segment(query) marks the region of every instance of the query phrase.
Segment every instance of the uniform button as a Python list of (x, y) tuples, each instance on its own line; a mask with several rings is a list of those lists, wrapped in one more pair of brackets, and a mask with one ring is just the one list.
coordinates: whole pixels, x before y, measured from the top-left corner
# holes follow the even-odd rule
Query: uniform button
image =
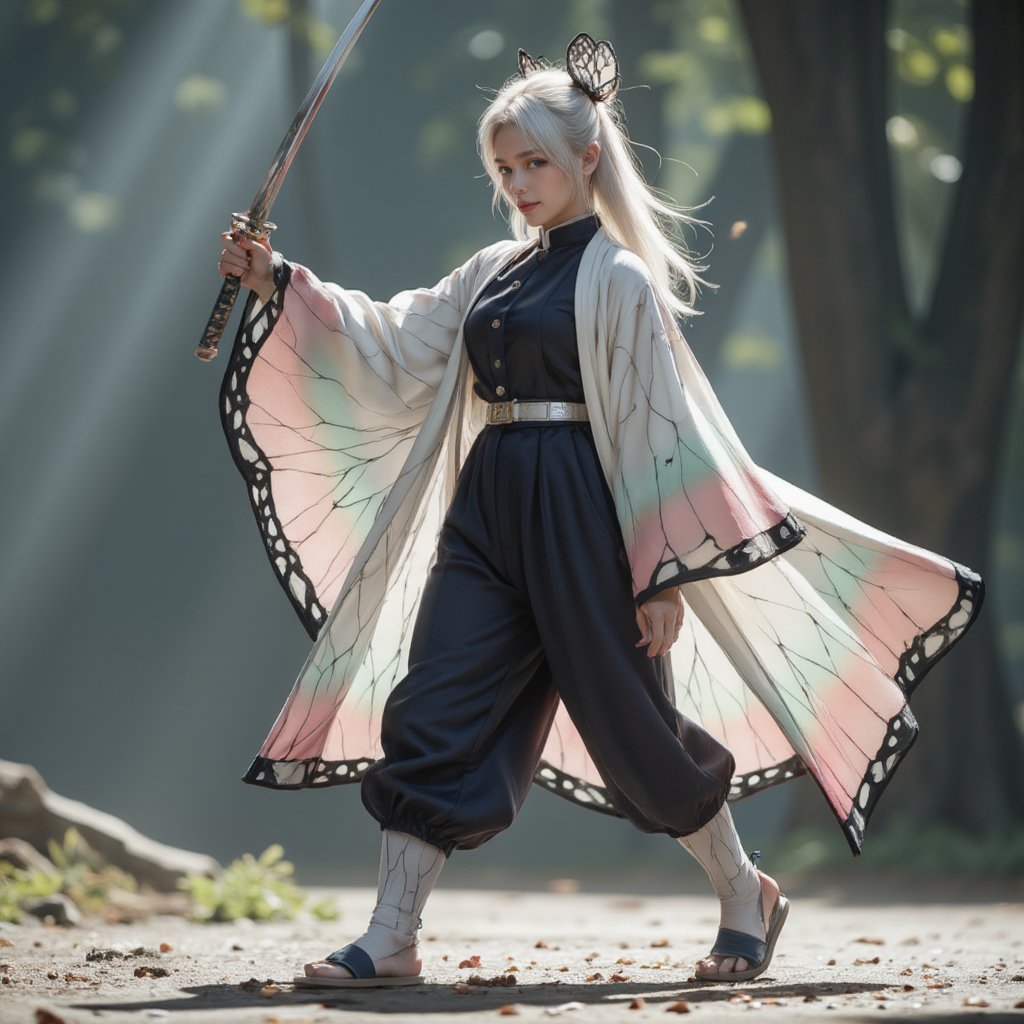
[(496, 318), (491, 323), (492, 328), (498, 328), (501, 323), (500, 319)]
[(514, 289), (517, 289), (521, 287), (521, 281), (517, 280), (513, 282), (511, 287)]
[(504, 395), (506, 391), (505, 387), (499, 385), (495, 390), (497, 395), (500, 396)]
[(496, 368), (500, 368), (502, 364), (502, 363), (501, 359), (495, 359), (492, 365)]

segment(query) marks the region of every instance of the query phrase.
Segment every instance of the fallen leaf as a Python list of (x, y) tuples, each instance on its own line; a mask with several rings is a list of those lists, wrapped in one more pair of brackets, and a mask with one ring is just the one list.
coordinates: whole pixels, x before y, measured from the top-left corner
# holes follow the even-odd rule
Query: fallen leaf
[(610, 982), (618, 983), (627, 982), (630, 980), (630, 976), (620, 973), (616, 973), (611, 975), (609, 979)]
[(474, 955), (460, 962), (459, 967), (460, 969), (471, 968), (476, 968), (481, 966), (481, 959), (479, 955)]
[(669, 940), (665, 938), (659, 938), (661, 939), (652, 940), (650, 944), (651, 948), (664, 948), (669, 946), (670, 944)]
[[(13, 947), (14, 943), (10, 940), (6, 938), (0, 938), (0, 947)], [(40, 945), (42, 944), (37, 942), (33, 945)], [(49, 1012), (47, 1011), (36, 1011), (39, 1012)]]
[(633, 958), (625, 957), (621, 957), (616, 960), (617, 964), (628, 965), (632, 965), (636, 962)]
[(966, 997), (963, 1002), (963, 1006), (978, 1007), (988, 1007), (992, 1004), (985, 998), (982, 996), (977, 995)]
[(506, 973), (516, 973), (521, 969), (515, 965), (511, 965), (504, 969)]
[(473, 975), (466, 979), (466, 983), (471, 986), (484, 987), (494, 987), (513, 986), (517, 984), (517, 978), (513, 975), (506, 975), (502, 974), (486, 979), (478, 975)]
[(88, 976), (85, 975), (75, 974), (71, 972), (67, 972), (64, 976), (64, 980), (67, 982), (76, 981), (86, 981), (90, 980)]
[(639, 1009), (643, 1009), (646, 1005), (645, 1000), (641, 997), (636, 997), (629, 1005), (628, 1009), (634, 1010)]
[(666, 1012), (671, 1012), (679, 1014), (686, 1014), (691, 1012), (691, 1006), (686, 1000), (678, 1000), (666, 1006)]
[(882, 938), (872, 937), (859, 937), (851, 941), (858, 943), (877, 945), (884, 945), (886, 941)]
[(876, 964), (880, 963), (880, 956), (876, 956), (872, 958), (857, 958), (853, 961), (854, 965), (863, 965)]
[(568, 878), (559, 878), (548, 881), (548, 890), (555, 893), (566, 894), (573, 894), (579, 892), (579, 883), (576, 879)]

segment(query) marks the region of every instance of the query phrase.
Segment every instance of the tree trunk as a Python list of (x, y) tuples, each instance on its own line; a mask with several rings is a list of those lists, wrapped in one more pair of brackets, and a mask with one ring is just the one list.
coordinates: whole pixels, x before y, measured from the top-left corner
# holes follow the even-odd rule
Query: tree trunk
[[(919, 321), (911, 316), (904, 291), (892, 199), (886, 126), (886, 1), (823, 5), (817, 0), (739, 0), (773, 120), (773, 136), (795, 316), (808, 386), (823, 497), (874, 526), (990, 575), (991, 522), (1021, 320), (1024, 272), (1024, 27), (1024, 7), (1015, 0), (990, 0), (972, 7), (976, 85), (965, 146), (964, 164), (930, 307)], [(883, 809), (919, 820), (941, 819), (973, 830), (990, 828), (1024, 815), (1024, 752), (997, 654), (991, 612), (981, 618), (950, 659), (940, 662), (913, 697), (922, 737), (890, 788)]]

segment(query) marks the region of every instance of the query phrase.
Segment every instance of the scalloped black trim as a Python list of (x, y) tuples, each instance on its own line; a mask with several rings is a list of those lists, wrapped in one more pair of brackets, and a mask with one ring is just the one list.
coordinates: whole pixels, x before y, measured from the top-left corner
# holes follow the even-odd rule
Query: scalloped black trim
[[(250, 503), (272, 568), (308, 635), (315, 641), (327, 617), (327, 611), (318, 599), (312, 582), (303, 569), (300, 558), (288, 541), (276, 510), (269, 484), (270, 462), (255, 440), (246, 422), (246, 413), (250, 404), (246, 386), (249, 372), (263, 344), (281, 315), (285, 292), (291, 276), (291, 265), (284, 261), (274, 269), (275, 290), (270, 299), (253, 312), (259, 297), (251, 292), (245, 305), (220, 390), (220, 414), (221, 424), (235, 465), (247, 483)], [(254, 337), (258, 328), (261, 332), (258, 340)]]
[[(748, 571), (778, 556), (798, 544), (806, 535), (806, 530), (790, 511), (777, 523), (765, 530), (721, 552), (713, 559), (704, 565), (692, 569), (677, 559), (667, 560), (658, 564), (652, 574), (647, 587), (636, 596), (635, 600), (638, 607), (661, 591), (671, 587), (704, 579), (737, 574)], [(675, 565), (677, 569), (673, 576), (660, 582), (656, 581), (667, 566)]]

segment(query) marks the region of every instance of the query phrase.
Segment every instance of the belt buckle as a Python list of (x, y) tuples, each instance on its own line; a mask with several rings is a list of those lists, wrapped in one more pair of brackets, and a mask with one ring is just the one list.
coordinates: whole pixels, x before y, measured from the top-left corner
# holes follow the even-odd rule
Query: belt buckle
[(510, 423), (513, 418), (513, 402), (507, 402), (493, 403), (490, 408), (490, 422), (496, 424)]

